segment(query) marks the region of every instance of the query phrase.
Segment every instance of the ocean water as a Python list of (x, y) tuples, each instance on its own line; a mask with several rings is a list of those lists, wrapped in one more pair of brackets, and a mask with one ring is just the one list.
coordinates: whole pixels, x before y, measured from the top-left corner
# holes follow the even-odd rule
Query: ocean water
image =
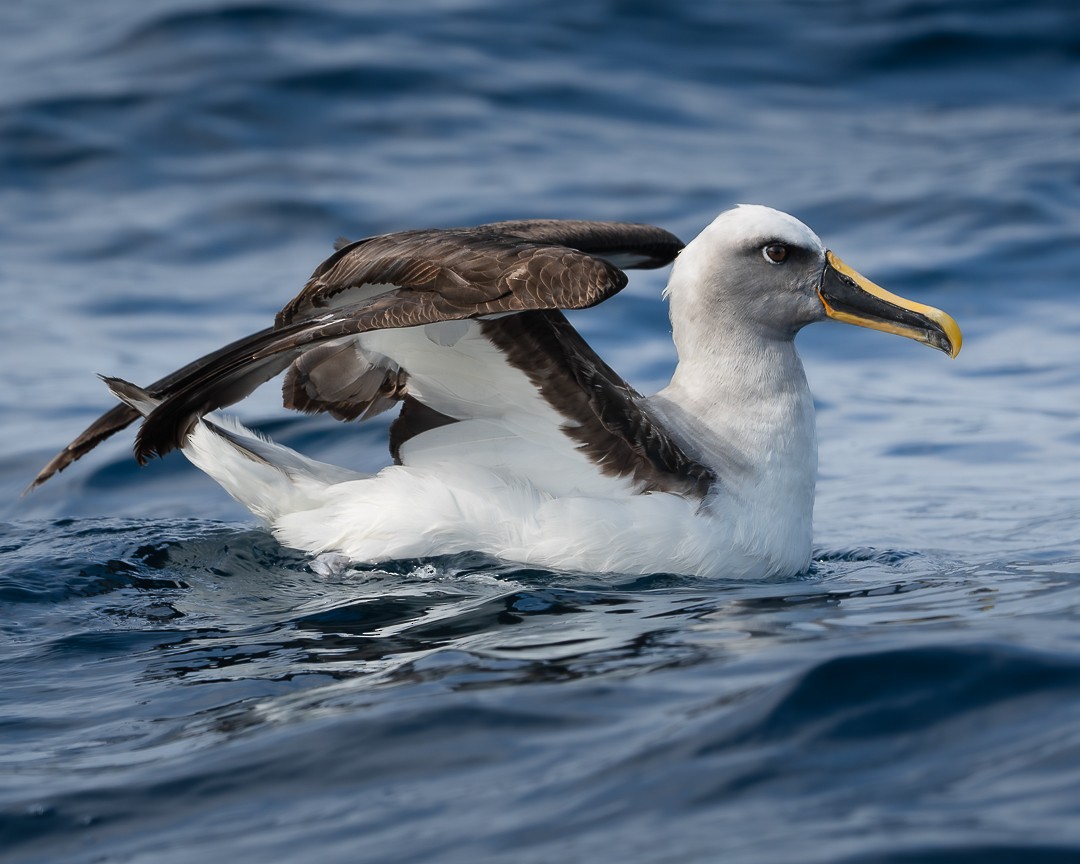
[[(1080, 6), (1071, 0), (858, 0), (707, 3), (682, 0), (263, 2), (46, 0), (0, 4), (0, 412), (0, 857), (6, 862), (1037, 862), (1080, 861)], [(123, 434), (27, 498), (17, 496), (42, 463), (111, 403), (94, 371), (146, 381), (267, 322), (329, 251), (333, 238), (535, 215), (653, 221), (689, 239), (719, 211), (744, 200), (769, 204), (799, 215), (844, 259), (891, 290), (948, 309), (965, 329), (966, 347), (955, 362), (911, 342), (832, 323), (798, 337), (817, 401), (821, 457), (814, 566), (799, 578), (757, 584), (665, 576), (629, 579), (540, 571), (465, 555), (320, 576), (303, 556), (281, 548), (213, 484), (176, 455), (139, 470)], [(659, 386), (673, 367), (660, 272), (636, 274), (623, 295), (573, 319), (605, 357), (643, 391)], [(236, 410), (246, 420), (307, 453), (363, 469), (385, 463), (384, 428), (286, 415), (271, 385)]]

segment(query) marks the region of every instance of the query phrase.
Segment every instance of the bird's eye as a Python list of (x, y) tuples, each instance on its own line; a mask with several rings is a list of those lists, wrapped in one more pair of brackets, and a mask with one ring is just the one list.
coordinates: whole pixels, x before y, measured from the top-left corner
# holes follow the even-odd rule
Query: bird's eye
[(769, 244), (762, 248), (763, 255), (769, 263), (778, 264), (783, 263), (786, 259), (788, 252), (787, 246), (780, 244)]

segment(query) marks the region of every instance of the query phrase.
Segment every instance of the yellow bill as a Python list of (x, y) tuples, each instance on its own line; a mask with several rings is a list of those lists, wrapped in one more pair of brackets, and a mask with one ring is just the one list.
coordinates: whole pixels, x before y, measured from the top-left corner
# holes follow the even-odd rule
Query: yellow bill
[(886, 291), (851, 268), (831, 252), (826, 252), (827, 263), (818, 292), (828, 316), (840, 321), (907, 337), (939, 349), (955, 358), (961, 349), (962, 335), (958, 325), (952, 317), (937, 308), (911, 301)]

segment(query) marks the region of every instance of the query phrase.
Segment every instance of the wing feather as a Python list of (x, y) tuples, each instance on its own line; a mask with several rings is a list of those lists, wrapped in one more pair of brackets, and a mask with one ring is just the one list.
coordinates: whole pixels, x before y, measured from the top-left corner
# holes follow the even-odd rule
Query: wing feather
[[(520, 265), (515, 290), (527, 293), (532, 289), (524, 281), (544, 270), (537, 258), (542, 249), (554, 282), (558, 283), (566, 265), (580, 256), (614, 260), (619, 268), (654, 268), (670, 263), (684, 246), (676, 236), (656, 226), (628, 223), (543, 219), (499, 222), (468, 229), (436, 229), (401, 232), (369, 238), (343, 245), (317, 268), (299, 294), (285, 306), (276, 319), (279, 326), (312, 314), (334, 303), (356, 303), (361, 297), (341, 301), (341, 293), (360, 294), (375, 285), (394, 285), (441, 292), (465, 302), (479, 303), (493, 299), (492, 290), (501, 275), (507, 277), (516, 269), (508, 266), (516, 259)], [(581, 308), (605, 298), (597, 297), (590, 303), (569, 305), (564, 301), (551, 303), (549, 308)], [(575, 296), (576, 286), (563, 280), (562, 287)]]
[(520, 238), (533, 243), (568, 247), (609, 261), (622, 269), (654, 269), (671, 263), (684, 245), (676, 236), (659, 227), (640, 223), (602, 222), (580, 220), (535, 219), (498, 222), (480, 226), (479, 230)]
[[(301, 292), (278, 313), (275, 325), (202, 357), (146, 388), (161, 403), (144, 419), (134, 450), (140, 462), (178, 447), (202, 415), (236, 402), (292, 365), (285, 389), (287, 404), (300, 410), (327, 411), (344, 418), (367, 416), (407, 395), (407, 370), (380, 366), (377, 358), (348, 358), (337, 348), (372, 330), (401, 328), (482, 317), (484, 334), (530, 377), (539, 392), (569, 418), (564, 430), (604, 472), (632, 476), (643, 491), (661, 490), (699, 496), (712, 477), (667, 438), (636, 392), (603, 363), (557, 310), (591, 307), (622, 289), (628, 280), (619, 267), (656, 267), (671, 261), (683, 246), (677, 238), (654, 226), (559, 220), (525, 220), (489, 224), (478, 228), (402, 232), (344, 244), (317, 268)], [(137, 418), (136, 411), (119, 405), (93, 423), (38, 473), (30, 488), (40, 484)], [(451, 420), (416, 403), (394, 433), (395, 450), (416, 433)]]
[(448, 241), (444, 233), (418, 247), (415, 233), (404, 242), (406, 258), (386, 258), (377, 247), (366, 243), (362, 248), (377, 255), (366, 267), (348, 269), (363, 283), (395, 286), (357, 305), (336, 308), (312, 318), (280, 316), (278, 326), (235, 344), (234, 349), (175, 381), (159, 406), (145, 420), (136, 438), (135, 455), (141, 464), (153, 455), (163, 455), (180, 446), (200, 417), (213, 410), (233, 404), (292, 364), (303, 352), (321, 344), (375, 330), (403, 328), (444, 321), (544, 308), (579, 308), (594, 305), (625, 286), (626, 274), (604, 261), (563, 247), (543, 247), (502, 239), (458, 237), (442, 261), (416, 258), (422, 252), (432, 257)]
[(664, 491), (697, 498), (703, 497), (716, 479), (714, 472), (688, 455), (670, 436), (661, 422), (652, 415), (644, 398), (601, 359), (559, 310), (544, 310), (482, 322), (485, 335), (505, 353), (509, 362), (524, 371), (546, 400), (568, 419), (562, 429), (605, 475), (630, 477), (641, 491)]
[[(139, 412), (125, 404), (121, 404), (104, 413), (92, 423), (77, 437), (44, 466), (24, 492), (29, 492), (49, 479), (92, 450), (98, 445), (139, 418)], [(145, 389), (154, 397), (163, 397), (181, 381), (233, 351), (241, 344), (253, 337), (245, 337), (210, 353), (159, 379)], [(271, 329), (261, 332), (268, 333)]]

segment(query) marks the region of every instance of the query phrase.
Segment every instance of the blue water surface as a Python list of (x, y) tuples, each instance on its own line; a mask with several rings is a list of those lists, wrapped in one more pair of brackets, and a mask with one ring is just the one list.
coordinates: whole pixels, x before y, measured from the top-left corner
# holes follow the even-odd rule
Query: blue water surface
[[(1043, 862), (1080, 860), (1080, 44), (1080, 6), (1071, 0), (761, 0), (751, 3), (680, 0), (373, 1), (42, 0), (0, 4), (0, 412), (0, 856), (6, 862)], [(655, 222), (689, 239), (721, 210), (739, 202), (766, 203), (799, 215), (845, 260), (894, 291), (948, 309), (963, 325), (967, 344), (955, 363), (910, 341), (829, 323), (798, 337), (818, 404), (821, 457), (814, 566), (798, 579), (753, 584), (666, 576), (630, 579), (541, 571), (465, 555), (320, 575), (302, 555), (282, 549), (221, 491), (177, 455), (139, 470), (123, 434), (26, 499), (17, 495), (42, 464), (111, 402), (94, 371), (146, 382), (269, 321), (339, 237), (541, 215)], [(636, 274), (623, 295), (573, 319), (608, 360), (643, 391), (661, 386), (674, 362), (658, 272)], [(318, 458), (368, 469), (385, 463), (385, 428), (286, 415), (271, 385), (236, 409), (247, 422)]]

